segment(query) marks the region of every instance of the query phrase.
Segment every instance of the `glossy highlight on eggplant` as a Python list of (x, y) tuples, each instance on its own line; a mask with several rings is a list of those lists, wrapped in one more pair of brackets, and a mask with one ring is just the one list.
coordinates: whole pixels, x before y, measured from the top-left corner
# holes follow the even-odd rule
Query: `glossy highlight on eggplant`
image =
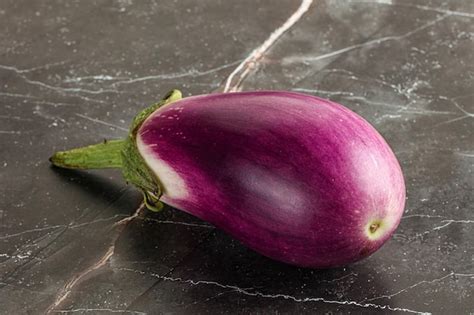
[[(279, 261), (303, 267), (324, 268), (344, 265), (361, 259), (373, 253), (388, 240), (398, 225), (403, 212), (405, 200), (405, 188), (403, 176), (399, 163), (385, 140), (367, 121), (343, 106), (327, 100), (303, 94), (281, 91), (260, 91), (202, 95), (165, 101), (134, 121), (127, 141), (119, 153), (125, 178), (142, 190), (151, 208), (159, 209), (159, 203), (163, 202), (213, 224), (258, 253)], [(69, 158), (64, 151), (62, 163), (53, 163), (62, 167), (68, 167)], [(148, 179), (135, 178), (146, 172)], [(81, 168), (88, 168), (85, 161)], [(138, 160), (142, 165), (134, 167)]]

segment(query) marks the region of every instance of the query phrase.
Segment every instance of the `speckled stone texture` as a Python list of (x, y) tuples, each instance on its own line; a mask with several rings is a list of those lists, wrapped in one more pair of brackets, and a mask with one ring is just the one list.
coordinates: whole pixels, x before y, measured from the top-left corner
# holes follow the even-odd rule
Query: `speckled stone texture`
[[(470, 0), (277, 1), (180, 1), (54, 1), (1, 0), (0, 5), (0, 233), (0, 314), (73, 313), (175, 314), (262, 313), (401, 314), (405, 313), (470, 314), (474, 313), (474, 97), (472, 89), (474, 78), (474, 2)], [(80, 172), (51, 169), (47, 158), (55, 151), (126, 136), (129, 121), (142, 108), (154, 102), (172, 88), (179, 88), (187, 95), (236, 90), (274, 89), (306, 92), (344, 104), (371, 122), (390, 143), (404, 170), (407, 187), (407, 208), (395, 236), (373, 256), (347, 267), (320, 271), (291, 267), (260, 256), (207, 223), (170, 208), (155, 214), (139, 208), (141, 194), (124, 184), (119, 171)]]

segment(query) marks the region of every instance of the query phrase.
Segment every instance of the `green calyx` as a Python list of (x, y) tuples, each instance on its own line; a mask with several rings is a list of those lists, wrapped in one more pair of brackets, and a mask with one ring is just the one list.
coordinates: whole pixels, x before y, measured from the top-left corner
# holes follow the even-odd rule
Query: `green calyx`
[(125, 179), (139, 188), (143, 193), (146, 206), (153, 211), (160, 211), (163, 205), (159, 200), (162, 192), (159, 180), (150, 170), (141, 156), (138, 151), (136, 140), (137, 132), (145, 120), (155, 111), (162, 106), (183, 98), (180, 90), (171, 90), (163, 99), (163, 100), (145, 109), (141, 112), (133, 119), (127, 139), (126, 139), (121, 153), (122, 159), (122, 171)]
[(89, 169), (120, 168), (126, 181), (133, 184), (142, 191), (147, 208), (153, 211), (160, 211), (163, 205), (159, 200), (162, 193), (161, 185), (158, 179), (149, 168), (138, 150), (136, 142), (137, 134), (141, 126), (148, 117), (160, 107), (182, 98), (182, 93), (178, 90), (172, 90), (159, 102), (143, 110), (133, 119), (128, 136), (124, 139), (107, 141), (97, 144), (61, 152), (57, 152), (50, 158), (50, 162), (57, 167), (72, 169)]

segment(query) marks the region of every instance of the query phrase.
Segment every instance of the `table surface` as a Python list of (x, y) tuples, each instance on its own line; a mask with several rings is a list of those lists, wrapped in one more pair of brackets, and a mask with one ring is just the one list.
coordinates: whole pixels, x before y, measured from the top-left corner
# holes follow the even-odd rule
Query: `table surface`
[[(2, 0), (0, 8), (0, 314), (70, 313), (177, 314), (222, 313), (373, 313), (377, 314), (406, 313), (474, 314), (474, 175), (474, 90), (474, 1), (466, 0), (297, 1), (198, 1), (61, 1), (33, 2), (26, 0)], [(186, 96), (228, 90), (278, 89), (305, 92), (340, 102), (369, 120), (391, 144), (405, 172), (408, 196), (405, 214), (395, 235), (385, 246), (369, 258), (346, 267), (327, 270), (302, 269), (275, 262), (257, 254), (210, 225), (170, 207), (159, 213), (138, 211), (142, 196), (132, 187), (125, 184), (119, 171), (68, 171), (51, 168), (47, 159), (54, 151), (126, 136), (128, 124), (137, 111), (159, 99), (171, 88), (180, 88)]]

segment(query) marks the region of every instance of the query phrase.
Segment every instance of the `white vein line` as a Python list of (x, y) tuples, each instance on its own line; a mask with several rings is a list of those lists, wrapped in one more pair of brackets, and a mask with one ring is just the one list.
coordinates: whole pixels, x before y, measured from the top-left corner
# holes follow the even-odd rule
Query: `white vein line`
[(362, 96), (358, 96), (352, 95), (354, 96), (343, 96), (344, 99), (350, 100), (361, 101), (368, 105), (381, 106), (397, 109), (398, 114), (399, 113), (415, 114), (424, 115), (434, 114), (441, 115), (456, 115), (456, 113), (447, 111), (441, 111), (433, 110), (418, 108), (407, 108), (411, 103), (404, 105), (390, 104), (373, 101), (366, 98)]
[(34, 71), (52, 66), (58, 65), (62, 65), (66, 63), (66, 61), (60, 61), (62, 62), (58, 62), (42, 65), (26, 69), (20, 69), (14, 66), (2, 65), (0, 65), (0, 69), (8, 70), (13, 71), (19, 73), (25, 73)]
[(474, 223), (474, 220), (442, 220), (441, 223), (446, 223), (444, 224), (436, 227), (431, 230), (432, 231), (440, 230), (441, 229), (450, 225), (454, 223), (458, 223), (465, 224)]
[(332, 96), (330, 95), (340, 96), (345, 99), (355, 101), (361, 101), (368, 105), (382, 106), (397, 109), (397, 112), (411, 114), (415, 114), (424, 115), (428, 114), (449, 115), (456, 115), (456, 113), (447, 111), (441, 111), (422, 109), (415, 109), (407, 108), (407, 105), (400, 105), (383, 103), (370, 100), (365, 97), (361, 96), (355, 95), (351, 92), (339, 91), (332, 91), (317, 89), (295, 88), (291, 90), (293, 91), (311, 93), (315, 94), (319, 93)]
[(3, 130), (0, 130), (0, 134), (21, 134), (21, 131), (4, 130)]
[(80, 93), (93, 94), (112, 93), (116, 93), (119, 91), (115, 90), (107, 89), (92, 90), (80, 88), (68, 88), (49, 85), (43, 82), (29, 79), (24, 76), (21, 77), (26, 81), (26, 82), (30, 84), (39, 86), (60, 92), (67, 92)]
[(107, 250), (105, 253), (98, 261), (88, 268), (68, 281), (64, 287), (60, 290), (59, 294), (55, 300), (53, 304), (50, 305), (46, 311), (46, 314), (53, 312), (55, 308), (61, 304), (69, 295), (74, 287), (79, 282), (90, 273), (104, 266), (112, 256), (114, 253), (115, 244), (113, 243)]
[(65, 106), (75, 106), (75, 104), (68, 103), (64, 103), (58, 102), (59, 103), (47, 101), (32, 101), (27, 103), (39, 104), (50, 105), (54, 107)]
[(12, 93), (0, 92), (0, 96), (16, 97), (27, 98), (38, 98), (33, 96), (20, 94), (14, 93)]
[(105, 104), (108, 102), (101, 100), (93, 99), (83, 96), (79, 94), (77, 94), (73, 96), (78, 97), (86, 101), (98, 103)]
[(113, 226), (114, 227), (118, 228), (115, 235), (113, 236), (112, 241), (104, 254), (91, 266), (86, 269), (75, 275), (70, 279), (67, 282), (59, 291), (53, 303), (49, 305), (45, 312), (46, 314), (50, 314), (52, 312), (65, 301), (77, 284), (81, 283), (84, 278), (86, 278), (91, 273), (105, 266), (109, 260), (113, 256), (115, 249), (115, 245), (118, 239), (123, 231), (126, 227), (128, 223), (138, 216), (144, 208), (144, 204), (141, 204), (136, 210), (134, 214), (123, 219), (115, 223)]
[(391, 119), (399, 118), (403, 116), (399, 114), (385, 114), (375, 118), (375, 121), (378, 122), (379, 122), (386, 118)]
[[(397, 109), (398, 112), (409, 112), (413, 110), (407, 109), (407, 105), (403, 105), (391, 104), (384, 103), (370, 100), (365, 97), (361, 96), (353, 95), (351, 96), (344, 96), (344, 99), (355, 101), (361, 101), (368, 105), (382, 106)], [(419, 113), (419, 110), (415, 112)], [(447, 112), (443, 112), (444, 115)], [(451, 114), (453, 113), (448, 113)]]
[(127, 131), (128, 131), (128, 129), (114, 124), (110, 123), (94, 118), (81, 114), (77, 113), (75, 115), (84, 119), (100, 124), (115, 128), (120, 130)]
[(24, 235), (25, 234), (43, 231), (47, 230), (56, 229), (62, 227), (66, 227), (63, 225), (53, 225), (55, 226), (50, 226), (39, 228), (27, 230), (20, 232), (12, 234), (4, 235), (5, 236), (0, 236), (0, 240), (3, 240), (18, 236)]
[(223, 65), (207, 70), (203, 71), (195, 70), (194, 69), (184, 72), (168, 74), (163, 74), (140, 77), (128, 80), (118, 81), (112, 84), (112, 86), (115, 86), (123, 84), (130, 84), (138, 82), (141, 82), (149, 80), (153, 80), (162, 79), (162, 80), (169, 79), (174, 79), (192, 76), (192, 77), (203, 76), (214, 73), (232, 66), (240, 62), (240, 60), (227, 64)]
[(13, 71), (20, 74), (21, 73), (27, 72), (29, 70), (25, 69), (20, 69), (14, 66), (2, 65), (0, 65), (0, 69), (6, 70)]
[(110, 92), (113, 93), (117, 93), (117, 90), (109, 90), (103, 89), (95, 90), (91, 90), (79, 88), (69, 88), (54, 86), (45, 83), (40, 81), (28, 79), (24, 74), (27, 71), (19, 69), (15, 67), (11, 66), (0, 65), (0, 69), (3, 69), (12, 71), (19, 75), (24, 81), (30, 84), (57, 91), (62, 93), (67, 92), (79, 93), (98, 94)]
[(455, 115), (455, 113), (447, 111), (442, 111), (423, 109), (416, 109), (414, 108), (412, 109), (404, 107), (400, 107), (400, 108), (399, 112), (403, 113), (407, 113), (423, 115), (431, 114), (444, 115)]
[(429, 314), (429, 313), (417, 311), (405, 308), (393, 307), (386, 305), (382, 305), (370, 303), (361, 303), (354, 301), (350, 301), (330, 300), (319, 297), (312, 297), (300, 298), (285, 294), (270, 294), (238, 287), (234, 285), (225, 285), (214, 281), (196, 280), (177, 278), (155, 274), (156, 273), (147, 273), (142, 271), (126, 268), (119, 268), (116, 270), (138, 273), (138, 274), (151, 276), (165, 281), (176, 282), (189, 284), (193, 286), (198, 285), (203, 285), (214, 286), (227, 289), (232, 289), (241, 294), (248, 296), (254, 296), (263, 298), (278, 299), (290, 300), (298, 303), (319, 302), (331, 304), (346, 305), (350, 305), (365, 308), (370, 308), (383, 309), (393, 311), (399, 311), (418, 314)]
[(350, 51), (360, 48), (373, 45), (377, 45), (387, 41), (391, 41), (403, 39), (408, 37), (429, 27), (445, 19), (451, 15), (449, 14), (445, 14), (417, 28), (402, 35), (390, 36), (383, 37), (376, 39), (370, 40), (366, 42), (349, 46), (338, 50), (321, 55), (313, 57), (308, 57), (304, 56), (300, 57), (290, 57), (285, 59), (291, 62), (292, 61), (301, 61), (299, 60), (308, 61), (312, 61), (312, 62), (336, 56), (344, 53)]
[(446, 100), (450, 102), (458, 108), (461, 112), (465, 114), (465, 116), (472, 117), (474, 117), (474, 113), (471, 113), (466, 110), (461, 106), (453, 99), (451, 99), (445, 96), (439, 96), (439, 100), (440, 99)]
[(443, 220), (439, 222), (442, 223), (442, 224), (435, 227), (429, 230), (425, 231), (421, 233), (417, 233), (414, 237), (414, 239), (416, 239), (422, 237), (431, 233), (435, 231), (438, 231), (452, 224), (457, 224), (455, 223), (463, 224), (467, 224), (474, 223), (474, 220)]
[(266, 51), (289, 29), (296, 23), (300, 20), (302, 16), (306, 13), (313, 2), (313, 0), (303, 0), (297, 10), (278, 28), (273, 32), (270, 35), (263, 43), (252, 51), (231, 73), (227, 78), (225, 84), (224, 88), (224, 92), (230, 92), (233, 88), (231, 85), (234, 78), (239, 72), (243, 70), (242, 74), (238, 82), (242, 80), (248, 72), (249, 68), (255, 65), (263, 56)]
[(148, 313), (138, 311), (128, 310), (115, 309), (105, 308), (76, 308), (78, 309), (62, 310), (54, 310), (51, 312), (57, 313), (61, 313), (68, 314), (66, 313), (85, 312), (101, 312), (120, 313), (134, 314), (141, 315), (145, 315)]
[(444, 9), (420, 5), (415, 5), (399, 3), (395, 3), (395, 4), (382, 1), (364, 1), (362, 2), (371, 3), (389, 4), (391, 5), (409, 7), (416, 8), (422, 10), (448, 14), (457, 16), (473, 18), (474, 17), (474, 13), (459, 11)]
[(448, 124), (449, 124), (453, 122), (465, 119), (471, 117), (469, 116), (463, 116), (459, 117), (452, 119), (439, 123), (433, 126), (436, 127), (443, 125)]
[(77, 224), (68, 226), (72, 229), (77, 228), (93, 224), (101, 222), (104, 222), (112, 220), (118, 218), (124, 217), (128, 217), (128, 215), (118, 214), (111, 217), (106, 218), (102, 218), (87, 222)]
[(55, 229), (68, 227), (72, 229), (81, 227), (101, 222), (113, 220), (113, 219), (121, 217), (129, 217), (125, 215), (114, 215), (114, 216), (106, 218), (97, 219), (92, 221), (77, 224), (61, 225), (56, 225), (33, 229), (27, 230), (20, 232), (17, 233), (0, 236), (0, 240), (3, 240), (31, 233), (38, 232)]
[[(429, 233), (433, 231), (439, 230), (448, 226), (452, 223), (454, 222), (448, 222), (442, 225), (438, 226), (437, 226), (431, 230), (430, 231), (426, 231)], [(444, 222), (443, 220), (442, 222)]]
[(457, 277), (467, 277), (474, 278), (474, 274), (468, 274), (456, 273), (452, 272), (440, 278), (438, 278), (431, 280), (424, 280), (407, 287), (396, 292), (391, 294), (383, 295), (363, 300), (363, 302), (373, 301), (376, 300), (384, 298), (390, 299), (393, 297), (405, 292), (418, 286), (424, 284), (432, 283), (441, 281), (447, 278), (452, 276)]
[(292, 91), (308, 93), (312, 93), (315, 94), (319, 93), (327, 95), (342, 95), (351, 96), (355, 95), (351, 92), (341, 91), (333, 91), (317, 89), (299, 88), (293, 88)]
[(400, 219), (403, 219), (401, 220), (415, 217), (430, 218), (445, 218), (444, 216), (436, 215), (417, 214), (412, 214), (414, 215), (410, 215), (404, 216)]
[(344, 69), (338, 69), (336, 68), (328, 69), (324, 68), (316, 74), (330, 73), (341, 74), (341, 73), (345, 75), (350, 79), (357, 81), (369, 83), (374, 82), (376, 82), (384, 86), (386, 86), (392, 89), (400, 94), (403, 94), (402, 90), (400, 85), (396, 85), (378, 78), (362, 78), (357, 76), (354, 72)]
[(74, 77), (68, 77), (62, 82), (67, 83), (76, 83), (89, 80), (98, 81), (107, 81), (122, 80), (129, 79), (129, 77), (122, 77), (118, 76), (116, 77), (108, 75), (90, 75), (92, 76)]
[(455, 152), (455, 154), (460, 156), (467, 157), (474, 157), (474, 153), (464, 152)]

